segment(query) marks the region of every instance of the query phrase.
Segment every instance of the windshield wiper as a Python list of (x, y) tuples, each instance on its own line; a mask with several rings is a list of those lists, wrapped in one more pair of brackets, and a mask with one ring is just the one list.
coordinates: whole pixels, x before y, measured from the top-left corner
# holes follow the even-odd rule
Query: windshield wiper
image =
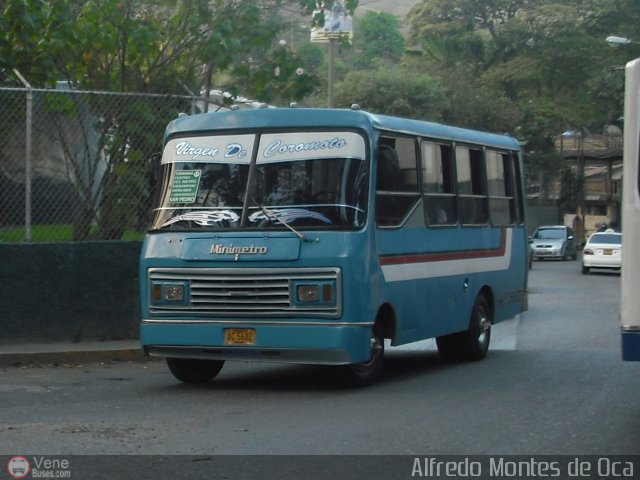
[(283, 225), (296, 235), (300, 240), (305, 241), (306, 239), (303, 233), (298, 231), (290, 225), (283, 219), (279, 217), (272, 211), (268, 209), (263, 205), (261, 205), (260, 208), (267, 218), (273, 222), (274, 220)]

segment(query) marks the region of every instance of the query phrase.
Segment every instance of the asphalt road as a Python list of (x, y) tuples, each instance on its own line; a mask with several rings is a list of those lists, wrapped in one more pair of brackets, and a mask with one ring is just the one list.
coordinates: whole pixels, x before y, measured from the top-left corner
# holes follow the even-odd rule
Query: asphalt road
[(534, 262), (530, 275), (530, 310), (517, 318), (494, 327), (491, 350), (486, 360), (474, 363), (450, 364), (441, 362), (431, 341), (389, 350), (382, 379), (370, 388), (351, 390), (339, 388), (328, 368), (228, 362), (215, 381), (202, 387), (176, 383), (162, 361), (107, 363), (59, 366), (6, 367), (1, 370), (0, 399), (0, 455), (32, 454), (67, 455), (137, 454), (154, 455), (440, 455), (637, 455), (640, 451), (640, 364), (621, 362), (618, 320), (620, 276), (609, 273), (580, 274), (580, 261)]

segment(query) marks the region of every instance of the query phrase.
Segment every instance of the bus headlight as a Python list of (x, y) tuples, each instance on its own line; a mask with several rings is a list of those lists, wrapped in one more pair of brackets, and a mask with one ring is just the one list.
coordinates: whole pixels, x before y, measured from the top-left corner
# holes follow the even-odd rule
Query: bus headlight
[(295, 298), (297, 303), (313, 303), (324, 306), (331, 305), (335, 305), (336, 301), (336, 284), (332, 281), (327, 282), (309, 283), (300, 283), (295, 285), (295, 290), (296, 294)]
[(318, 302), (320, 298), (320, 285), (297, 285), (297, 298), (299, 302)]
[(188, 301), (188, 292), (186, 283), (182, 282), (152, 282), (151, 289), (152, 287), (151, 298), (153, 304), (186, 304)]
[(165, 290), (165, 300), (168, 301), (180, 301), (180, 302), (184, 301), (185, 295), (184, 289), (184, 285), (166, 285)]

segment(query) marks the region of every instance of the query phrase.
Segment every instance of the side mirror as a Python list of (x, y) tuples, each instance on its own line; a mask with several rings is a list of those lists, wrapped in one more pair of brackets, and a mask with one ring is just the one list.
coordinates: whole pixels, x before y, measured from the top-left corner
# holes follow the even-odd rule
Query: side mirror
[(574, 236), (572, 235), (570, 235), (566, 238), (569, 240), (573, 240), (574, 238)]
[(160, 175), (160, 171), (162, 155), (161, 153), (154, 153), (149, 157), (148, 162), (149, 166), (150, 180), (153, 185), (158, 182)]

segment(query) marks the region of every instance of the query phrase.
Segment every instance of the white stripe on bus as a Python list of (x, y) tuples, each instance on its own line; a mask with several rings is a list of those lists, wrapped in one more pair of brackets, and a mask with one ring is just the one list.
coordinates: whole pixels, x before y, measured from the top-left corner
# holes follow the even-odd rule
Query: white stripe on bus
[(512, 229), (506, 229), (506, 243), (504, 253), (500, 256), (469, 259), (465, 259), (434, 261), (388, 265), (383, 265), (381, 268), (386, 282), (393, 282), (424, 279), (442, 277), (507, 270), (510, 266), (512, 255)]

